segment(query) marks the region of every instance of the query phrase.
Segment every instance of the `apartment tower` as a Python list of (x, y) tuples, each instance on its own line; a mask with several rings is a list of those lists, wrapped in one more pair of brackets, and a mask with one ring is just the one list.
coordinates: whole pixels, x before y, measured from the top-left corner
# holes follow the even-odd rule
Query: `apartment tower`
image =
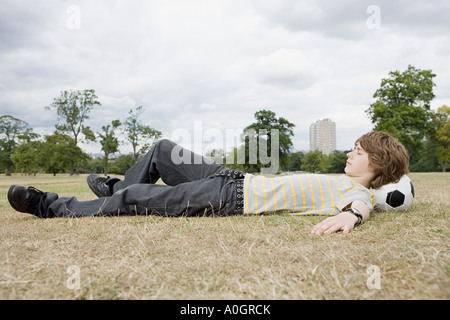
[(320, 150), (323, 154), (328, 155), (336, 150), (336, 123), (328, 119), (324, 119), (317, 121), (310, 126), (310, 147), (311, 151), (316, 150)]

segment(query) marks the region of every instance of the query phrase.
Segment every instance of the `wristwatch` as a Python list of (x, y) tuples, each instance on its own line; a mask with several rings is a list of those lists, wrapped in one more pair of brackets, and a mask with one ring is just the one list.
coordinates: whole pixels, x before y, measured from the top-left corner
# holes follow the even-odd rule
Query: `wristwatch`
[(346, 209), (345, 212), (350, 212), (355, 215), (358, 219), (358, 221), (355, 225), (355, 227), (356, 227), (362, 224), (363, 222), (363, 217), (360, 211), (354, 208), (348, 208), (350, 209)]

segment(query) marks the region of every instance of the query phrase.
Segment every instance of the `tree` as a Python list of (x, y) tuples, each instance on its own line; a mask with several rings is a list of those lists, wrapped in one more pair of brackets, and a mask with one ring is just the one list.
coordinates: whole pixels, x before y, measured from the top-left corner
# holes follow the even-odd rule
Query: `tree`
[(133, 158), (135, 163), (139, 156), (149, 150), (152, 145), (153, 144), (148, 141), (154, 139), (158, 139), (162, 137), (162, 133), (159, 131), (150, 127), (150, 126), (142, 124), (140, 117), (144, 111), (143, 106), (140, 106), (134, 109), (130, 109), (129, 114), (125, 122), (125, 128), (126, 136), (127, 140), (131, 143), (133, 150)]
[(345, 151), (339, 151), (337, 150), (328, 156), (329, 167), (327, 171), (327, 173), (344, 173), (345, 165), (346, 167), (346, 162), (348, 158), (347, 155), (351, 150)]
[(58, 132), (62, 134), (70, 134), (74, 141), (71, 164), (70, 175), (73, 175), (75, 170), (75, 163), (81, 159), (77, 157), (77, 147), (83, 135), (86, 141), (95, 141), (95, 136), (90, 127), (85, 125), (85, 121), (89, 118), (89, 114), (95, 105), (101, 105), (93, 89), (78, 91), (62, 91), (60, 97), (54, 99), (53, 103), (45, 108), (47, 109), (45, 110), (56, 109), (59, 123), (58, 122), (55, 126)]
[(0, 163), (6, 170), (6, 175), (11, 176), (13, 164), (11, 157), (15, 150), (18, 145), (25, 142), (29, 142), (39, 137), (39, 135), (32, 132), (32, 129), (28, 127), (28, 123), (12, 116), (8, 115), (0, 116)]
[(450, 115), (450, 107), (444, 105), (438, 108), (437, 115), (437, 126), (436, 137), (438, 142), (437, 153), (437, 157), (442, 167), (442, 171), (445, 172), (447, 167), (447, 164), (450, 163), (450, 121), (449, 123)]
[(319, 150), (315, 150), (307, 153), (304, 157), (302, 162), (301, 169), (307, 172), (314, 173), (322, 173), (327, 172), (330, 166), (330, 165), (328, 161), (328, 157), (325, 155)]
[(102, 147), (102, 151), (104, 151), (104, 157), (103, 161), (104, 167), (104, 173), (106, 177), (108, 174), (108, 169), (109, 155), (118, 151), (119, 142), (117, 137), (115, 137), (114, 129), (117, 129), (121, 124), (120, 120), (112, 120), (111, 125), (102, 126), (103, 133), (98, 133), (100, 139), (100, 143)]
[(436, 75), (430, 70), (421, 70), (409, 65), (407, 70), (401, 73), (398, 71), (390, 72), (388, 78), (382, 79), (380, 88), (376, 90), (374, 96), (377, 100), (366, 111), (374, 125), (374, 131), (384, 131), (399, 139), (405, 146), (410, 154), (418, 153), (423, 145), (423, 141), (427, 135), (431, 133), (434, 129), (430, 107), (430, 103), (435, 96), (433, 93), (434, 84), (433, 79)]
[(41, 146), (39, 154), (43, 168), (48, 173), (52, 173), (54, 176), (56, 173), (67, 172), (71, 167), (73, 153), (76, 152), (78, 158), (83, 158), (87, 157), (80, 148), (75, 146), (73, 138), (68, 135), (56, 132), (52, 135), (45, 136), (45, 140)]
[(37, 141), (28, 141), (30, 142), (25, 142), (17, 146), (11, 156), (11, 159), (17, 169), (22, 173), (29, 174), (27, 175), (36, 174), (39, 170), (39, 163), (38, 152), (41, 142)]
[(291, 171), (299, 171), (301, 168), (302, 162), (305, 155), (306, 154), (302, 151), (297, 151), (299, 152), (296, 152), (289, 154), (289, 163), (288, 170)]
[(448, 122), (450, 110), (447, 106), (444, 105), (437, 109), (432, 111), (432, 118), (434, 130), (427, 135), (425, 141), (423, 141), (423, 147), (416, 153), (410, 154), (410, 170), (414, 172), (446, 171), (447, 165), (450, 161), (450, 153), (449, 149), (450, 145), (450, 135)]
[[(271, 146), (278, 144), (277, 152), (280, 159), (276, 159), (282, 168), (287, 168), (289, 155), (292, 144), (291, 136), (293, 136), (293, 129), (295, 125), (284, 118), (283, 117), (277, 118), (275, 113), (272, 111), (263, 109), (255, 113), (254, 116), (256, 122), (246, 127), (243, 131), (243, 139), (245, 143), (246, 152), (245, 150), (246, 159), (244, 167), (245, 167), (247, 171), (259, 171), (266, 164), (261, 162), (262, 158), (262, 155), (272, 158), (271, 149), (269, 146), (267, 150), (260, 150), (260, 146), (266, 145)], [(254, 151), (260, 156), (256, 159), (256, 154), (252, 154), (251, 146), (252, 142), (258, 142)], [(277, 131), (276, 138), (279, 141), (273, 141), (275, 130)], [(256, 161), (251, 161), (252, 157), (255, 158)], [(266, 144), (260, 142), (264, 142), (265, 139)]]
[(128, 155), (121, 155), (114, 161), (114, 165), (118, 170), (114, 173), (119, 174), (125, 174), (126, 171), (133, 166), (134, 162), (134, 159), (132, 155), (130, 154), (126, 154)]

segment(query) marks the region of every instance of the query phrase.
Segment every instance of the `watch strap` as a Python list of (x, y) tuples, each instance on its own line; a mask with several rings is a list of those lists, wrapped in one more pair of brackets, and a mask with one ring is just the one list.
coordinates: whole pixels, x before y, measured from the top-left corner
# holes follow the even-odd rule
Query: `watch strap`
[(363, 217), (360, 211), (354, 208), (350, 208), (345, 210), (346, 212), (350, 212), (355, 215), (358, 219), (358, 221), (355, 225), (355, 227), (356, 227), (362, 224), (363, 222)]

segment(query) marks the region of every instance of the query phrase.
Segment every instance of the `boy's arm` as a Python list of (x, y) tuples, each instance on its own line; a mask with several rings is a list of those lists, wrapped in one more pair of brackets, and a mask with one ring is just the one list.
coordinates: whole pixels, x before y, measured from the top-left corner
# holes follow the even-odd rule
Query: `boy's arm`
[(359, 200), (355, 200), (345, 208), (343, 212), (336, 216), (328, 218), (313, 227), (311, 231), (312, 234), (320, 235), (323, 234), (330, 234), (334, 232), (341, 231), (345, 234), (349, 233), (353, 229), (355, 225), (358, 221), (358, 217), (350, 212), (346, 212), (345, 209), (351, 207), (360, 211), (363, 217), (363, 221), (369, 220), (370, 216), (370, 209), (364, 202)]

